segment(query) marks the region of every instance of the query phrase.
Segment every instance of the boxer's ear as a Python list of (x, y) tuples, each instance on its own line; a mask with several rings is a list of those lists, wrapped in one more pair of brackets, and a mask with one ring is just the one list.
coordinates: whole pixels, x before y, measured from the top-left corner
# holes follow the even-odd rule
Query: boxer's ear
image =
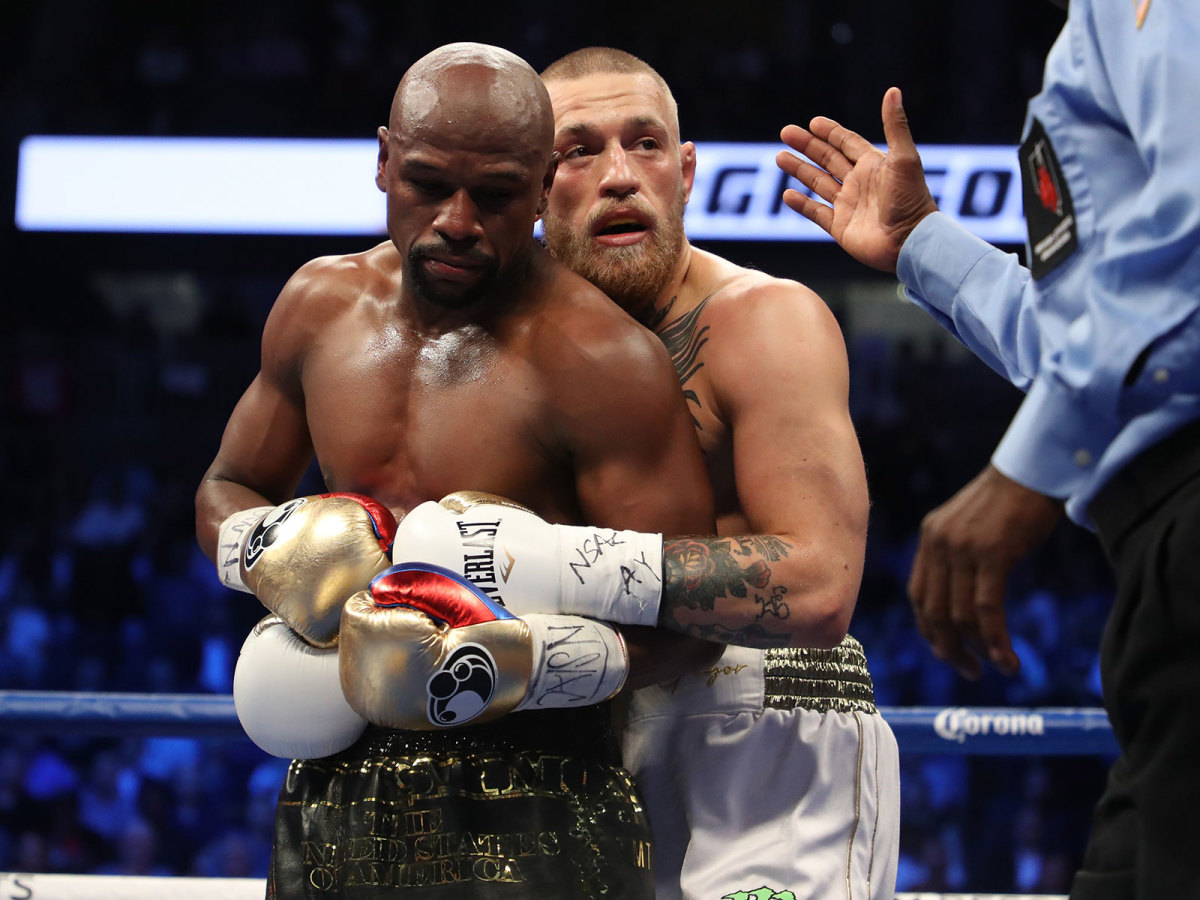
[(553, 184), (560, 158), (560, 154), (555, 150), (552, 154), (543, 178), (542, 186), (536, 213), (537, 217), (541, 218), (548, 207), (548, 203), (549, 193)]
[(682, 144), (680, 148), (681, 168), (685, 193), (684, 197), (685, 201), (689, 200), (693, 187), (696, 169), (696, 148), (693, 142), (689, 141)]
[(388, 158), (388, 146), (389, 132), (385, 126), (380, 126), (377, 131), (378, 148), (377, 161), (377, 168), (375, 181), (379, 190), (386, 193), (387, 185), (386, 166)]

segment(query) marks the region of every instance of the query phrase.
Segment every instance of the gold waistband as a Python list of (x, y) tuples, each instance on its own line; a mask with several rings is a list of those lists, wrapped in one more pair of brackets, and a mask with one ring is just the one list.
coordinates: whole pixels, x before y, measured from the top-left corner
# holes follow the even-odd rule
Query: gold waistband
[(862, 645), (848, 634), (838, 647), (829, 649), (793, 648), (768, 649), (764, 655), (764, 708), (789, 709), (803, 708), (821, 712), (830, 711), (876, 713), (873, 686)]

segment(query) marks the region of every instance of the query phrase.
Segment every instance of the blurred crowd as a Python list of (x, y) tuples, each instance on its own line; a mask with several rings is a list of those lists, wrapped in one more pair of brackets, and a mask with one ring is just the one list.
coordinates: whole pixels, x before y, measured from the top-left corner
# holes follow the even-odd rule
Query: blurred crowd
[[(876, 122), (881, 91), (892, 82), (903, 84), (909, 113), (930, 142), (998, 142), (1018, 132), (1025, 99), (1037, 90), (1044, 53), (1062, 18), (1050, 4), (919, 2), (909, 4), (699, 3), (685, 24), (647, 4), (605, 3), (603, 14), (518, 5), (499, 15), (495, 3), (456, 6), (454, 30), (437, 7), (355, 0), (146, 5), (129, 0), (16, 0), (0, 12), (0, 129), (5, 149), (3, 200), (10, 210), (17, 140), (30, 133), (365, 136), (381, 122), (398, 76), (415, 57), (448, 40), (477, 39), (507, 46), (538, 66), (584, 44), (612, 44), (642, 55), (663, 72), (679, 100), (686, 136), (706, 140), (772, 140), (783, 122), (821, 111), (861, 123)], [(221, 589), (192, 537), (192, 496), (234, 402), (256, 371), (258, 333), (274, 295), (300, 261), (341, 245), (238, 238), (28, 235), (4, 227), (0, 255), (6, 275), (5, 327), (0, 332), (0, 472), (9, 511), (0, 521), (0, 689), (228, 694), (237, 649), (262, 611), (251, 597)], [(1014, 574), (1007, 602), (1021, 674), (967, 682), (934, 658), (916, 633), (904, 590), (920, 519), (979, 471), (1020, 397), (978, 363), (936, 337), (907, 340), (865, 334), (839, 305), (850, 351), (853, 413), (863, 446), (873, 499), (867, 566), (853, 632), (866, 647), (880, 705), (1099, 705), (1095, 649), (1112, 588), (1095, 538), (1068, 524)], [(0, 870), (258, 877), (265, 874), (274, 798), (285, 768), (242, 739), (60, 737), (6, 734), (0, 742)], [(1106, 767), (1100, 758), (905, 756), (903, 762), (901, 890), (1066, 891)], [(795, 272), (746, 251), (744, 261), (811, 282), (815, 266), (848, 271), (829, 246), (806, 250)]]

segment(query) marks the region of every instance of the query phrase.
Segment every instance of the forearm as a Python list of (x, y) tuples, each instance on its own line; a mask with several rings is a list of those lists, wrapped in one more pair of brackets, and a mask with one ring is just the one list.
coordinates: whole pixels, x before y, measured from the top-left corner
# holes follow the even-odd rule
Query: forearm
[(409, 511), (396, 536), (394, 561), (433, 564), (461, 575), (513, 614), (544, 613), (576, 615), (619, 624), (656, 627), (693, 638), (756, 647), (788, 646), (831, 647), (842, 640), (852, 612), (862, 568), (862, 536), (857, 528), (831, 526), (829, 535), (801, 539), (785, 535), (753, 535), (737, 537), (688, 537), (663, 540), (662, 535), (548, 524), (527, 511), (494, 504), (479, 504), (459, 514), (432, 502)]
[(862, 555), (834, 547), (802, 547), (797, 539), (782, 535), (745, 535), (729, 537), (692, 537), (667, 540), (664, 545), (664, 584), (658, 624), (664, 629), (708, 640), (762, 648), (789, 646), (833, 647), (844, 637), (855, 603), (862, 571)]
[(624, 625), (618, 627), (625, 640), (629, 655), (629, 671), (625, 686), (626, 691), (668, 681), (713, 664), (724, 649), (724, 644), (648, 627)]
[(897, 273), (910, 300), (924, 310), (996, 372), (1024, 391), (1037, 373), (1042, 342), (1032, 304), (1033, 287), (1028, 271), (1014, 254), (1004, 253), (969, 233), (947, 217), (939, 214), (930, 216), (913, 231), (901, 251)]
[(232, 481), (212, 476), (206, 476), (196, 493), (195, 502), (196, 516), (195, 520), (197, 541), (208, 558), (215, 561), (220, 526), (227, 517), (236, 512), (246, 509), (274, 505), (279, 501), (268, 498), (250, 488)]

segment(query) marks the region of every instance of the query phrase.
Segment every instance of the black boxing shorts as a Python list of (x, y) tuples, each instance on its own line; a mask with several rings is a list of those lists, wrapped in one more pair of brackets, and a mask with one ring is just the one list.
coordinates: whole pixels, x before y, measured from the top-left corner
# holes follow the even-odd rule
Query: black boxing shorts
[(491, 724), (436, 732), (398, 731), (371, 727), (353, 747), (329, 758), (293, 761), (279, 796), (267, 896), (280, 900), (327, 898), (493, 898), (507, 900), (614, 898), (653, 900), (651, 833), (629, 774), (621, 766), (608, 703), (582, 709), (515, 713)]

